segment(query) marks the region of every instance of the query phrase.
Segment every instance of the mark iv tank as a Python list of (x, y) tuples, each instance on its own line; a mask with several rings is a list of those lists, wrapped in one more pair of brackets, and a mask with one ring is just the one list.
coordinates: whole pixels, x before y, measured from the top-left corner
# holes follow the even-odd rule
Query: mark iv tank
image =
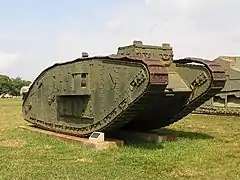
[(221, 65), (224, 69), (226, 73), (227, 80), (224, 87), (221, 92), (216, 95), (208, 101), (194, 111), (194, 113), (213, 114), (218, 115), (216, 114), (223, 115), (240, 115), (240, 57), (221, 56), (217, 58), (213, 61)]
[(226, 80), (225, 73), (218, 64), (210, 61), (194, 58), (186, 58), (178, 60), (173, 60), (173, 52), (172, 48), (168, 43), (161, 46), (143, 45), (141, 41), (134, 41), (133, 45), (119, 47), (117, 54), (107, 56), (89, 57), (87, 53), (83, 53), (82, 57), (68, 62), (56, 64), (46, 69), (38, 76), (30, 87), (23, 101), (23, 116), (25, 120), (42, 128), (57, 132), (80, 136), (88, 136), (93, 132), (98, 131), (107, 132), (122, 128), (130, 130), (135, 130), (139, 131), (152, 130), (167, 126), (183, 118), (212, 97), (221, 91), (224, 86)]

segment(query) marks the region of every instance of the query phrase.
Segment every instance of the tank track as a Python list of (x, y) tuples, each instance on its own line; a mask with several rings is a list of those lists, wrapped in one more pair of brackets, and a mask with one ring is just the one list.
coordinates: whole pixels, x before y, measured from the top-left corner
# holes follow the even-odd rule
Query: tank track
[[(148, 68), (150, 76), (150, 83), (148, 89), (141, 97), (131, 104), (111, 122), (108, 122), (108, 116), (101, 121), (91, 125), (87, 127), (79, 128), (63, 125), (49, 123), (35, 118), (25, 119), (27, 121), (47, 130), (78, 136), (88, 136), (92, 133), (87, 133), (91, 130), (102, 126), (102, 123), (107, 124), (104, 128), (104, 131), (109, 131), (118, 128), (122, 127), (135, 117), (147, 106), (150, 99), (155, 97), (155, 95), (160, 93), (164, 93), (164, 90), (168, 83), (168, 76), (167, 67), (159, 61), (155, 61), (147, 60), (143, 58), (112, 55), (105, 57), (96, 57), (82, 58), (74, 61), (93, 60), (101, 60), (102, 58), (121, 61), (131, 61), (132, 63), (137, 62), (143, 63)], [(219, 65), (207, 60), (192, 58), (186, 58), (179, 60), (175, 60), (174, 63), (185, 64), (193, 62), (199, 63), (203, 65), (209, 69), (212, 74), (212, 83), (208, 90), (200, 97), (191, 102), (185, 107), (177, 114), (168, 120), (163, 126), (167, 126), (183, 118), (212, 97), (212, 96), (221, 91), (225, 83), (225, 74)], [(65, 64), (64, 62), (60, 64)], [(57, 64), (55, 65), (61, 65)]]
[[(149, 125), (145, 123), (155, 124), (153, 125), (157, 128), (154, 129), (159, 129), (159, 128), (168, 126), (182, 119), (204, 103), (210, 99), (216, 94), (220, 92), (224, 86), (226, 81), (225, 72), (221, 67), (221, 66), (211, 61), (198, 58), (183, 58), (185, 59), (175, 60), (174, 59), (174, 63), (179, 64), (185, 64), (183, 65), (191, 68), (197, 65), (187, 64), (190, 63), (197, 63), (202, 65), (207, 68), (210, 72), (211, 76), (211, 82), (210, 86), (206, 89), (202, 95), (192, 101), (191, 101), (177, 113), (172, 116), (173, 117), (169, 116), (168, 118), (161, 121), (161, 118), (150, 117), (145, 121), (137, 122), (137, 124), (141, 124), (140, 128), (138, 125), (138, 130), (145, 131), (149, 130), (153, 130), (153, 126), (148, 127), (144, 127)], [(158, 114), (158, 109), (157, 112), (153, 110), (154, 116)], [(136, 126), (136, 122), (133, 126), (131, 123), (130, 129), (134, 126)], [(147, 114), (150, 115), (151, 117), (151, 114)], [(126, 128), (129, 129), (129, 127)]]
[[(198, 63), (203, 65), (211, 72), (212, 76), (212, 81), (211, 85), (208, 89), (203, 95), (191, 102), (185, 107), (177, 114), (173, 117), (166, 123), (163, 125), (166, 126), (170, 125), (186, 116), (199, 107), (205, 102), (212, 98), (213, 96), (214, 95), (220, 92), (224, 86), (226, 81), (225, 72), (221, 67), (220, 65), (211, 61), (202, 59), (200, 58), (185, 58), (183, 59), (175, 60), (174, 63), (184, 64), (189, 63)], [(192, 65), (187, 65), (190, 66)]]
[(221, 107), (216, 108), (210, 107), (200, 107), (198, 108), (191, 113), (198, 114), (203, 114), (216, 115), (231, 116), (240, 116), (240, 110), (237, 108), (219, 108)]

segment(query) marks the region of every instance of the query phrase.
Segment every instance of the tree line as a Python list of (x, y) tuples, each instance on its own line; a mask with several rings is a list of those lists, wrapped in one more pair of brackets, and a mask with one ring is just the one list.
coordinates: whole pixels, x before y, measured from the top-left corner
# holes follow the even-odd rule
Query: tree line
[(31, 81), (28, 81), (24, 80), (20, 77), (13, 78), (9, 77), (6, 75), (4, 75), (0, 74), (0, 95), (3, 94), (9, 94), (13, 96), (19, 96), (20, 94), (20, 90), (23, 86), (27, 86), (31, 84)]

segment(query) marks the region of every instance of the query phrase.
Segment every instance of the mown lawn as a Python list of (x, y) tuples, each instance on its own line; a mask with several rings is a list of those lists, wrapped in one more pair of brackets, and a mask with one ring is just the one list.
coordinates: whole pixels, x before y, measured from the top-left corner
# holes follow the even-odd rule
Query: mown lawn
[(128, 145), (123, 148), (100, 151), (85, 149), (76, 144), (73, 144), (55, 139), (18, 128), (19, 125), (27, 124), (22, 120), (21, 113), (21, 100), (17, 99), (0, 99), (0, 179), (25, 179), (92, 179), (119, 179), (123, 180), (140, 179), (201, 179), (206, 180), (218, 179), (225, 180), (240, 179), (240, 117), (225, 117), (194, 115), (190, 115), (180, 122), (168, 127), (174, 133), (178, 133), (181, 138), (177, 141), (165, 142), (161, 144), (147, 143), (142, 144)]

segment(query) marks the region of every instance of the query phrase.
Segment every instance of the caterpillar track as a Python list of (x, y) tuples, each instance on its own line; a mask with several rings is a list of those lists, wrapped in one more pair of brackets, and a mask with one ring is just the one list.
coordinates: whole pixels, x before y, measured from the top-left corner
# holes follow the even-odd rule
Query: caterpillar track
[[(167, 119), (164, 121), (159, 121), (159, 119), (162, 119), (161, 115), (161, 113), (159, 118), (154, 118), (157, 117), (161, 109), (159, 108), (155, 109), (154, 106), (157, 107), (156, 103), (155, 105), (154, 103), (152, 107), (150, 107), (151, 111), (147, 118), (145, 115), (142, 119), (141, 116), (135, 119), (137, 120), (134, 123), (134, 119), (131, 123), (133, 124), (131, 128), (138, 127), (137, 130), (141, 129), (142, 130), (150, 130), (159, 128), (170, 125), (171, 124), (183, 118), (189, 114), (204, 103), (210, 99), (222, 89), (224, 85), (226, 80), (225, 77), (225, 72), (222, 70), (220, 65), (216, 63), (214, 63), (208, 60), (204, 60), (199, 58), (186, 58), (184, 59), (172, 61), (175, 63), (179, 65), (183, 65), (186, 67), (192, 68), (196, 65), (190, 65), (187, 63), (198, 63), (202, 65), (210, 71), (211, 75), (211, 82), (207, 89), (197, 98), (190, 101), (183, 106), (180, 111), (175, 114), (171, 114), (171, 112), (169, 112)], [(153, 118), (150, 118), (152, 114)], [(140, 127), (137, 126), (139, 123)]]
[(42, 128), (57, 132), (79, 136), (88, 136), (95, 131), (102, 131), (107, 132), (116, 130), (120, 128), (134, 130), (152, 130), (167, 126), (182, 119), (213, 96), (221, 91), (224, 86), (226, 80), (224, 72), (218, 64), (205, 60), (193, 58), (188, 58), (177, 60), (173, 60), (173, 55), (172, 48), (167, 43), (160, 46), (141, 45), (143, 44), (135, 41), (134, 44), (129, 46), (119, 47), (116, 55), (97, 57), (86, 57), (86, 54), (81, 58), (68, 62), (56, 64), (43, 71), (33, 82), (24, 98), (22, 107), (24, 119), (29, 122)]
[(215, 115), (230, 116), (240, 116), (240, 112), (238, 108), (223, 108), (217, 107), (219, 108), (213, 107), (201, 107), (201, 105), (198, 109), (193, 111), (194, 114), (202, 114)]
[(225, 72), (227, 79), (227, 80), (223, 89), (213, 97), (209, 100), (207, 101), (195, 110), (194, 109), (193, 113), (198, 114), (222, 115), (227, 116), (239, 116), (240, 114), (240, 82), (240, 57), (230, 56), (220, 56), (212, 61), (215, 63), (219, 63), (217, 64), (221, 65)]

